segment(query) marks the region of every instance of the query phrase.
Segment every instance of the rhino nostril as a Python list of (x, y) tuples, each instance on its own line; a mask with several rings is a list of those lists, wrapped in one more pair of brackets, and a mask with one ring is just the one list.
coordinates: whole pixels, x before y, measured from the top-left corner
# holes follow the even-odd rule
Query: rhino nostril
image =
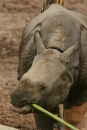
[(24, 106), (28, 105), (28, 101), (24, 99), (25, 100), (21, 100), (23, 101), (21, 102), (23, 106)]

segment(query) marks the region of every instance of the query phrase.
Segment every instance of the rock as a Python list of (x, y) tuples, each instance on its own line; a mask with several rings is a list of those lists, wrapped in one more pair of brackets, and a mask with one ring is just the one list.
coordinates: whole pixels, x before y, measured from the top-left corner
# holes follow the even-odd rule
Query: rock
[(0, 125), (0, 130), (19, 130), (17, 129), (10, 127), (2, 125)]

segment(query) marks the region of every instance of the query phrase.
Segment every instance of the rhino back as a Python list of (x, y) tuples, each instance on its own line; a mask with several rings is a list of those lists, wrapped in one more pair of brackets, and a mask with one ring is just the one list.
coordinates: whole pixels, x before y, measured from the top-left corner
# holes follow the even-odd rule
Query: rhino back
[(48, 17), (53, 16), (57, 13), (57, 14), (61, 12), (63, 13), (67, 12), (66, 13), (70, 15), (76, 19), (80, 22), (87, 28), (87, 24), (86, 23), (87, 19), (86, 15), (83, 14), (72, 10), (70, 10), (66, 8), (65, 8), (62, 6), (58, 4), (52, 4), (48, 9), (41, 14), (39, 15), (29, 22), (29, 23), (26, 27), (24, 31), (24, 37), (26, 38), (31, 31), (39, 24), (43, 22), (41, 21), (43, 21), (48, 18)]

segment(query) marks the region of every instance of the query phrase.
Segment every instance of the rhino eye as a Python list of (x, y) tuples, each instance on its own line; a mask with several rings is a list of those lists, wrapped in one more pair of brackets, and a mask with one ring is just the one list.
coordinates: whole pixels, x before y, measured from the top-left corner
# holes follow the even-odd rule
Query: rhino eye
[(45, 85), (41, 85), (40, 87), (39, 85), (38, 92), (42, 93), (40, 94), (42, 95), (46, 94), (47, 88), (46, 90), (47, 86)]
[(47, 87), (48, 86), (42, 85), (41, 88), (41, 90), (45, 90)]
[(46, 90), (47, 86), (45, 85), (40, 85), (38, 88), (39, 93), (40, 92)]

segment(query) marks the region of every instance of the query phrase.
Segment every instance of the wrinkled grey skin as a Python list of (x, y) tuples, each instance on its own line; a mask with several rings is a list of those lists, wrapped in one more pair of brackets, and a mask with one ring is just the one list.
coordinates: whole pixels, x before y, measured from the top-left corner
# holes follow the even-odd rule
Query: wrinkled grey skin
[[(18, 76), (18, 78), (19, 82), (17, 87), (11, 95), (11, 106), (10, 106), (13, 111), (20, 113), (27, 114), (32, 112), (32, 108), (29, 104), (35, 103), (50, 111), (54, 113), (58, 113), (55, 110), (60, 103), (63, 103), (65, 108), (69, 108), (71, 106), (80, 105), (86, 102), (87, 102), (87, 60), (86, 62), (87, 56), (87, 32), (83, 25), (71, 16), (66, 13), (63, 12), (56, 14), (53, 16), (51, 16), (44, 20), (31, 31), (25, 39), (26, 33), (23, 34), (23, 37), (20, 45), (19, 54)], [(37, 127), (38, 130), (52, 130), (53, 128), (53, 119), (35, 110), (33, 110), (34, 115)], [(86, 17), (85, 15), (81, 14), (81, 16)], [(80, 92), (80, 97), (79, 95)]]

